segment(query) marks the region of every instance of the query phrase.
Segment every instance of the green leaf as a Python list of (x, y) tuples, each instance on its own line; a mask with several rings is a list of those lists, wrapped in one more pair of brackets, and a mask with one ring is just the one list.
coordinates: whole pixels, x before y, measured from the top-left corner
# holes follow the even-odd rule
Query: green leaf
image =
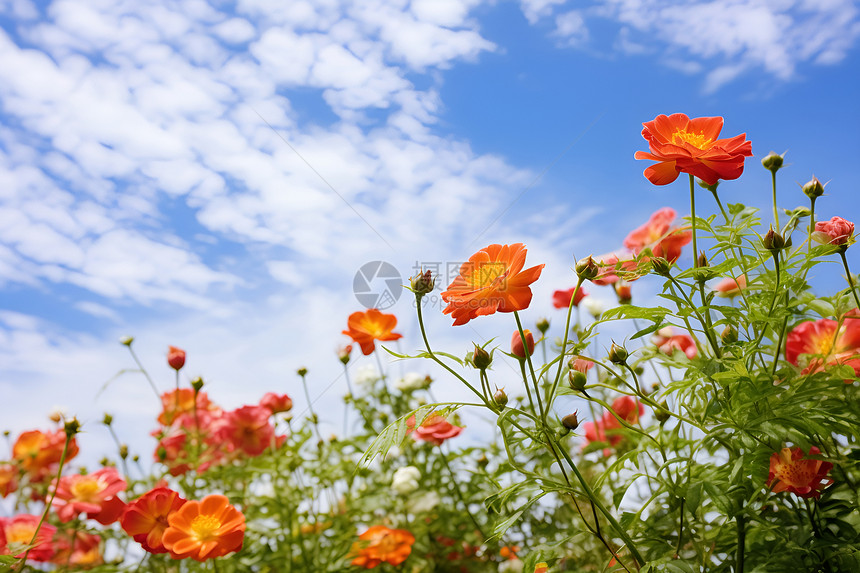
[(461, 403), (436, 403), (422, 406), (399, 418), (383, 430), (370, 445), (358, 463), (358, 467), (367, 467), (377, 455), (385, 456), (392, 447), (401, 445), (407, 436), (407, 422), (411, 416), (415, 416), (415, 426), (419, 426), (428, 417), (433, 414), (438, 414), (447, 417), (465, 404)]

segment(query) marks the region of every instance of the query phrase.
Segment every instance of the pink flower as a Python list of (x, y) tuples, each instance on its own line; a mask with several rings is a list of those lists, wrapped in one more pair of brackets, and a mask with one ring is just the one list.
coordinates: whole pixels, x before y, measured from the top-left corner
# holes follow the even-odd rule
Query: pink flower
[(535, 346), (534, 337), (529, 329), (525, 329), (523, 332), (527, 346), (527, 353), (525, 348), (523, 345), (522, 337), (519, 331), (514, 331), (511, 341), (511, 353), (518, 358), (524, 359), (533, 354)]
[(718, 296), (725, 297), (734, 297), (747, 287), (747, 280), (745, 275), (741, 275), (736, 279), (730, 278), (726, 278), (722, 280), (713, 287)]
[[(423, 422), (420, 426), (414, 429), (414, 439), (430, 442), (435, 445), (440, 445), (446, 440), (455, 437), (461, 433), (464, 428), (453, 425), (446, 419), (440, 415), (436, 414), (430, 414)], [(413, 415), (407, 422), (407, 428), (414, 428), (415, 422), (415, 418)]]
[(830, 221), (818, 221), (815, 225), (815, 232), (812, 234), (814, 239), (823, 244), (840, 245), (844, 245), (851, 241), (854, 231), (854, 224), (838, 216), (834, 216)]
[(115, 468), (107, 467), (90, 474), (63, 476), (56, 487), (56, 494), (52, 504), (57, 510), (57, 515), (63, 523), (69, 522), (80, 513), (100, 514), (108, 500), (112, 500), (118, 493), (125, 490), (127, 485), (126, 481), (122, 479)]
[(646, 248), (650, 248), (654, 256), (666, 259), (670, 264), (675, 262), (680, 257), (682, 247), (692, 240), (692, 232), (680, 227), (671, 227), (676, 217), (676, 213), (672, 208), (664, 207), (652, 214), (648, 222), (631, 232), (624, 240), (624, 245), (637, 255)]
[(679, 350), (691, 359), (697, 357), (697, 349), (694, 341), (690, 335), (682, 333), (676, 335), (671, 327), (666, 327), (656, 332), (651, 339), (661, 352), (670, 356), (674, 354), (675, 350)]
[[(553, 304), (554, 308), (569, 308), (573, 294), (577, 287), (574, 287), (567, 290), (556, 290), (553, 294)], [(573, 306), (578, 306), (581, 301), (587, 294), (584, 289), (580, 287), (573, 301)]]
[(266, 408), (273, 414), (286, 412), (292, 409), (292, 400), (287, 394), (279, 395), (272, 392), (267, 392), (262, 398), (259, 405)]
[(595, 365), (592, 361), (577, 357), (573, 362), (572, 369), (579, 372), (585, 373)]
[[(0, 518), (0, 555), (11, 555), (15, 557), (23, 557), (27, 547), (35, 534), (40, 520), (39, 516), (24, 514), (20, 514), (10, 518)], [(51, 560), (55, 553), (52, 541), (57, 531), (56, 527), (44, 522), (38, 532), (35, 545), (28, 555), (29, 560), (40, 562), (46, 562)]]
[(186, 357), (186, 352), (179, 348), (173, 346), (169, 346), (167, 357), (167, 361), (170, 367), (178, 371), (182, 369), (185, 363)]
[(597, 276), (591, 281), (595, 284), (601, 286), (612, 284), (622, 279), (629, 281), (635, 280), (640, 277), (635, 274), (638, 266), (633, 254), (628, 252), (615, 252), (593, 257), (594, 262), (598, 264), (599, 270)]

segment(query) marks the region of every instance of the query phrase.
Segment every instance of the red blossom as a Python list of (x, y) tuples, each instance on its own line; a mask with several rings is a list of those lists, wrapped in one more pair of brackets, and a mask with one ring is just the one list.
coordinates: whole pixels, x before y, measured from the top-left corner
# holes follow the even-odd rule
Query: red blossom
[(823, 244), (840, 245), (845, 245), (851, 241), (854, 231), (854, 223), (837, 216), (835, 216), (829, 221), (819, 221), (815, 223), (815, 231), (812, 237)]
[(557, 290), (553, 292), (553, 306), (558, 309), (563, 308), (569, 308), (571, 301), (571, 299), (574, 295), (574, 291), (576, 291), (576, 295), (573, 301), (573, 306), (577, 307), (584, 297), (589, 295), (581, 286), (577, 291), (576, 286), (571, 288), (566, 290)]
[(654, 256), (666, 259), (670, 264), (675, 262), (680, 257), (682, 248), (692, 240), (692, 232), (683, 227), (673, 227), (672, 224), (676, 217), (676, 212), (672, 208), (664, 207), (653, 213), (646, 223), (629, 233), (624, 242), (624, 246), (637, 255), (646, 248), (650, 248)]
[[(831, 484), (833, 480), (826, 476), (833, 466), (831, 462), (813, 459), (806, 459), (803, 450), (799, 447), (785, 448), (771, 455), (769, 473), (767, 484), (775, 493), (787, 491), (804, 498), (820, 498), (820, 491)], [(820, 450), (816, 447), (810, 447), (810, 455), (816, 456), (820, 454)]]

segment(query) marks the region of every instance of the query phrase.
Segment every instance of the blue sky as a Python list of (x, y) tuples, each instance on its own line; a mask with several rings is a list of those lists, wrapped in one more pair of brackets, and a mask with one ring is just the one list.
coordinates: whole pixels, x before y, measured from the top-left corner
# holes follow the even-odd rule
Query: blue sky
[[(488, 243), (526, 242), (531, 264), (547, 263), (526, 320), (553, 313), (550, 292), (572, 286), (571, 258), (618, 248), (625, 234), (663, 205), (688, 213), (686, 183), (656, 189), (645, 180), (633, 151), (645, 148), (640, 125), (661, 113), (725, 116), (725, 136), (746, 132), (755, 154), (741, 180), (722, 184), (722, 199), (768, 207), (769, 175), (757, 162), (771, 150), (788, 153), (779, 183), (785, 208), (805, 202), (797, 187), (814, 174), (830, 182), (819, 214), (858, 219), (857, 187), (860, 6), (853, 0), (740, 0), (708, 2), (655, 0), (567, 1), (394, 0), (118, 2), (114, 0), (0, 1), (0, 392), (4, 397), (0, 427), (16, 431), (46, 425), (46, 413), (56, 404), (92, 423), (108, 409), (132, 435), (150, 427), (156, 406), (143, 380), (126, 375), (97, 397), (100, 385), (131, 362), (115, 340), (128, 333), (164, 390), (173, 381), (163, 359), (168, 343), (188, 349), (187, 377), (204, 375), (213, 398), (228, 407), (255, 401), (267, 390), (287, 391), (301, 401), (294, 369), (308, 365), (319, 403), (334, 406), (345, 388), (334, 353), (349, 313), (361, 308), (351, 292), (355, 273), (365, 261), (388, 260), (406, 277), (417, 262), (460, 262)], [(440, 346), (462, 354), (469, 340), (509, 339), (511, 317), (491, 317), (454, 330), (438, 311), (428, 321)], [(404, 295), (391, 310), (400, 318), (404, 351), (418, 347), (412, 306)], [(98, 448), (105, 438), (94, 423), (89, 437)], [(824, 280), (838, 280), (838, 267), (822, 270)], [(462, 396), (460, 389), (441, 383), (449, 395)], [(713, 207), (700, 196), (700, 214)], [(655, 287), (642, 283), (643, 298)]]

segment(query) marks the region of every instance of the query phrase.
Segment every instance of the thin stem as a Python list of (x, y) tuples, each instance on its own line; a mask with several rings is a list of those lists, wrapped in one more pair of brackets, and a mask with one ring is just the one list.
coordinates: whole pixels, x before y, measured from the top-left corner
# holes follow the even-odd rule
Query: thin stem
[(308, 409), (311, 415), (312, 423), (317, 435), (318, 439), (322, 442), (322, 437), (318, 427), (318, 419), (313, 409), (311, 400), (306, 381), (306, 374), (300, 374), (304, 391), (308, 404)]
[(776, 170), (772, 170), (772, 189), (773, 211), (776, 232), (780, 232), (780, 226), (778, 213), (777, 202), (776, 179)]
[(842, 246), (839, 251), (846, 273), (846, 277), (850, 287), (853, 297), (859, 309), (860, 307), (860, 299), (858, 296), (845, 253), (846, 249)]
[(150, 386), (160, 401), (161, 395), (158, 390), (149, 374), (143, 366), (130, 344), (127, 345), (127, 346), (132, 357), (141, 372), (147, 380)]
[(695, 198), (695, 184), (693, 175), (689, 173), (690, 193), (691, 217), (692, 243), (693, 253), (693, 267), (697, 269), (698, 265), (697, 234), (696, 229)]
[[(528, 346), (523, 328), (517, 311), (514, 311), (514, 315), (526, 358), (534, 386), (540, 416), (542, 420), (546, 421), (546, 413), (544, 412), (538, 380), (536, 376), (531, 358), (531, 353)], [(528, 381), (524, 378), (524, 381), (528, 387)]]
[(445, 452), (440, 452), (440, 456), (452, 480), (452, 488), (454, 489), (466, 512), (475, 526), (482, 536), (482, 540), (486, 540), (488, 536), (487, 536), (482, 527), (470, 510), (468, 502), (465, 499), (458, 485), (459, 481), (453, 471), (448, 462)]
[(736, 519), (737, 529), (736, 567), (736, 573), (743, 573), (744, 569), (745, 547), (745, 517), (742, 515), (738, 515)]
[(813, 196), (810, 199), (810, 220), (809, 224), (807, 242), (808, 252), (811, 252), (812, 244), (812, 234), (815, 229), (815, 204), (817, 198)]
[(564, 363), (564, 359), (567, 351), (567, 343), (569, 338), (572, 310), (574, 306), (574, 302), (584, 280), (582, 277), (579, 277), (577, 284), (571, 296), (565, 325), (564, 334), (556, 375), (554, 379), (552, 387), (547, 399), (548, 401), (548, 406), (552, 404), (556, 392), (559, 384)]

